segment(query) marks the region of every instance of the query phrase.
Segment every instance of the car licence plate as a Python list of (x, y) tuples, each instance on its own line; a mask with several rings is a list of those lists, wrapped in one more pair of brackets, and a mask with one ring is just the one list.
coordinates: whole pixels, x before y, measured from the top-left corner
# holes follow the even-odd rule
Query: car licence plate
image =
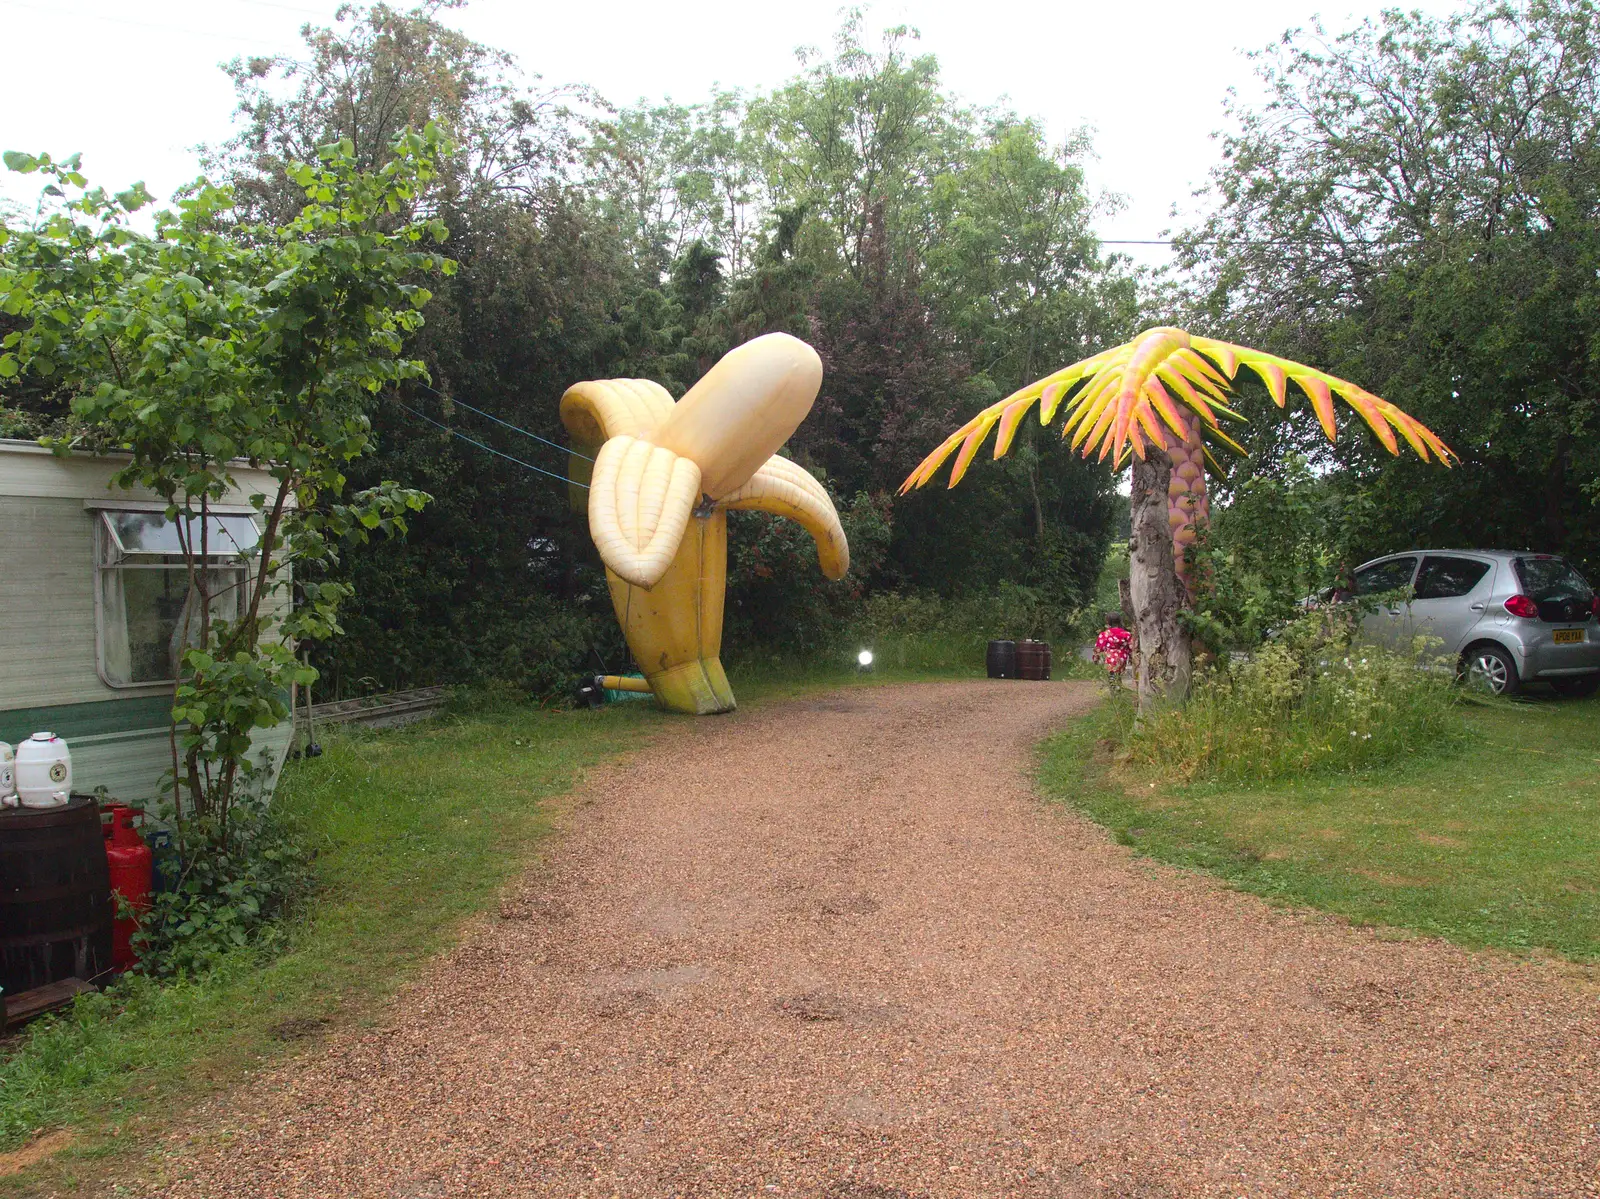
[(1555, 644), (1562, 644), (1581, 643), (1584, 639), (1584, 633), (1582, 629), (1558, 629), (1553, 632), (1552, 639)]

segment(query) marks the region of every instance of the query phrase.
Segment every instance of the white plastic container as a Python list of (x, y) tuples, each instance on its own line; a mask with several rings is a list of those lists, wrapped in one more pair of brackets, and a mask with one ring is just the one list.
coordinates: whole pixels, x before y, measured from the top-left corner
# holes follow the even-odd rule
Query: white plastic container
[(65, 805), (70, 797), (72, 785), (72, 770), (70, 754), (66, 742), (49, 732), (39, 732), (17, 746), (15, 753), (15, 783), (21, 806), (28, 808), (51, 808)]
[(15, 756), (12, 746), (8, 743), (0, 741), (0, 808), (18, 806), (15, 794)]

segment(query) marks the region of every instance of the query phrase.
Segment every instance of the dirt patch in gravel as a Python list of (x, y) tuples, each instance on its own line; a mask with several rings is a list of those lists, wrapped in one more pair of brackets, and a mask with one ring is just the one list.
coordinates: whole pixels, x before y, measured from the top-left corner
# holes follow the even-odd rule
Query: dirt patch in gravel
[(37, 1137), (19, 1150), (0, 1154), (0, 1177), (10, 1177), (45, 1160), (69, 1146), (73, 1141), (73, 1134), (66, 1130), (56, 1130)]
[(1600, 1048), (1595, 990), (1548, 963), (1518, 963), (1425, 940), (1401, 942), (1282, 910), (1133, 856), (1091, 823), (1038, 802), (1029, 788), (1032, 744), (1094, 701), (1092, 684), (977, 683), (866, 689), (673, 726), (650, 751), (595, 778), (552, 862), (395, 1003), (386, 1027), (343, 1035), (215, 1108), (205, 1134), (173, 1149), (171, 1175), (148, 1193), (180, 1197), (735, 1196), (879, 1199), (986, 1196), (1171, 1199), (1182, 1196), (1579, 1196), (1600, 1194)]

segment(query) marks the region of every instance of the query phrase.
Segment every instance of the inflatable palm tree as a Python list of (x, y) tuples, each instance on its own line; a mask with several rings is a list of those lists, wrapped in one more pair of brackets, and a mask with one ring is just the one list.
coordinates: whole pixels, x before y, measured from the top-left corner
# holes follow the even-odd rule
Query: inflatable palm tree
[(1246, 452), (1222, 430), (1220, 418), (1244, 420), (1225, 403), (1241, 364), (1259, 374), (1280, 409), (1286, 406), (1291, 382), (1305, 394), (1330, 442), (1337, 437), (1334, 396), (1350, 405), (1392, 455), (1403, 438), (1422, 460), (1449, 466), (1455, 455), (1433, 432), (1393, 405), (1347, 381), (1264, 352), (1190, 334), (1180, 328), (1158, 327), (1037, 381), (977, 414), (931, 453), (903, 483), (901, 495), (927, 484), (954, 452), (949, 488), (956, 487), (991, 431), (997, 430), (993, 454), (997, 460), (1009, 450), (1023, 417), (1036, 402), (1043, 425), (1065, 410), (1062, 433), (1086, 457), (1093, 454), (1119, 468), (1133, 460), (1131, 582), (1139, 635), (1138, 685), (1141, 702), (1158, 693), (1181, 699), (1188, 686), (1190, 646), (1176, 612), (1191, 600), (1195, 581), (1189, 577), (1184, 553), (1209, 515), (1206, 468), (1221, 471), (1212, 447)]

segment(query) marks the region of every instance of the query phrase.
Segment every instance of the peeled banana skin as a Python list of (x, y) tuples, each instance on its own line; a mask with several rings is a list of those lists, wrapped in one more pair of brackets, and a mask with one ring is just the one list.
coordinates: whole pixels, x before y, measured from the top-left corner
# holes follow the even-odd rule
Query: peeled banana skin
[(587, 508), (591, 532), (605, 565), (613, 605), (630, 648), (660, 706), (679, 713), (706, 714), (733, 710), (736, 702), (719, 658), (726, 584), (728, 509), (762, 509), (797, 520), (816, 538), (823, 574), (838, 579), (849, 569), (848, 544), (828, 493), (802, 466), (774, 454), (808, 412), (821, 381), (821, 365), (812, 348), (785, 334), (770, 334), (732, 350), (676, 405), (661, 386), (645, 380), (605, 380), (576, 384), (563, 396), (560, 413), (573, 441), (571, 498)]
[(659, 581), (649, 590), (635, 586), (608, 569), (607, 578), (613, 605), (633, 656), (648, 680), (659, 704), (668, 710), (693, 714), (709, 714), (734, 710), (735, 698), (720, 660), (727, 566), (727, 514), (719, 509), (692, 518), (673, 561)]

